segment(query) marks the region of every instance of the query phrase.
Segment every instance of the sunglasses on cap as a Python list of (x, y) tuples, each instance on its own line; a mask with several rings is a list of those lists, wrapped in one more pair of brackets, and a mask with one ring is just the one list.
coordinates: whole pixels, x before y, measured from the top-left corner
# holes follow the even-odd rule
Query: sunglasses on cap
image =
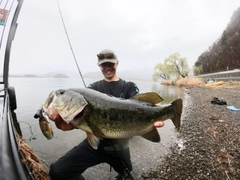
[(109, 53), (105, 54), (99, 53), (101, 54), (97, 54), (97, 55), (99, 59), (100, 60), (107, 59), (111, 59), (115, 57), (113, 53)]

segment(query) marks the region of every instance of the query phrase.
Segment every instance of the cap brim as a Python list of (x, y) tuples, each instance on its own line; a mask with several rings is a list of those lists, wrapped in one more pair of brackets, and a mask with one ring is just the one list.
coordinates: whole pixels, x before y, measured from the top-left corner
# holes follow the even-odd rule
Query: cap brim
[(119, 61), (116, 59), (105, 59), (103, 60), (99, 60), (97, 64), (100, 65), (103, 63), (109, 62), (112, 63), (117, 63)]

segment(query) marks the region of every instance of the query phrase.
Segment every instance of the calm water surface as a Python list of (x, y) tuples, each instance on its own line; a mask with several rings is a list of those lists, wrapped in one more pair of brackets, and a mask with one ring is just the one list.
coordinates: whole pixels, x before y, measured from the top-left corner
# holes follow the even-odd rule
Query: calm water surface
[[(74, 130), (65, 132), (60, 130), (55, 127), (54, 123), (51, 123), (54, 131), (54, 138), (48, 141), (43, 135), (39, 127), (38, 120), (33, 118), (34, 115), (44, 102), (52, 90), (63, 88), (85, 87), (84, 86), (80, 78), (34, 78), (9, 78), (9, 84), (15, 88), (17, 99), (17, 110), (15, 111), (22, 131), (23, 137), (39, 157), (46, 168), (73, 147), (82, 141), (86, 136), (85, 132), (81, 130)], [(157, 163), (161, 161), (163, 156), (168, 153), (168, 147), (174, 143), (176, 143), (176, 134), (172, 122), (168, 120), (165, 124), (164, 128), (159, 128), (158, 130), (161, 137), (161, 143), (153, 143), (139, 137), (134, 137), (130, 142), (132, 160), (135, 178), (141, 179), (140, 175), (152, 168)], [(180, 97), (184, 100), (184, 89), (170, 86), (164, 86), (157, 83), (146, 81), (135, 81), (141, 92), (146, 92), (150, 91), (157, 92), (164, 99), (164, 103), (168, 103)], [(102, 179), (113, 179), (116, 174), (115, 172), (109, 172), (109, 167), (107, 164), (103, 164), (89, 169), (84, 173), (85, 179), (99, 179), (99, 174), (101, 174)], [(85, 79), (85, 83), (88, 84), (96, 81), (96, 79)]]

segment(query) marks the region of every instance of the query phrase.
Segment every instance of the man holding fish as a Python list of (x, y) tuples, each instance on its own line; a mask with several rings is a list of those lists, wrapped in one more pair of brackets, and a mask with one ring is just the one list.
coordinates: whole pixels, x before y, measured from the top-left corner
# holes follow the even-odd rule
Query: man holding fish
[[(51, 104), (54, 98), (53, 96), (46, 101), (44, 109), (48, 115), (49, 119), (53, 120), (58, 128), (64, 131), (66, 131), (78, 128), (83, 129), (87, 134), (87, 138), (82, 142), (68, 152), (56, 162), (51, 165), (49, 174), (52, 180), (70, 180), (85, 179), (80, 175), (88, 168), (103, 163), (108, 163), (115, 171), (119, 173), (116, 179), (133, 179), (130, 173), (132, 170), (132, 165), (130, 157), (130, 153), (128, 143), (130, 136), (127, 131), (123, 131), (120, 133), (111, 134), (112, 129), (107, 129), (107, 126), (111, 127), (107, 121), (102, 123), (104, 127), (101, 128), (101, 124), (91, 121), (90, 115), (86, 115), (88, 112), (93, 114), (96, 113), (96, 120), (99, 116), (99, 121), (105, 117), (109, 117), (124, 116), (123, 121), (128, 117), (127, 111), (121, 114), (116, 114), (112, 115), (111, 113), (98, 116), (98, 110), (91, 111), (95, 105), (90, 106), (86, 105), (82, 106), (87, 108), (74, 118), (66, 120), (57, 108), (58, 107)], [(115, 74), (119, 63), (116, 56), (112, 50), (106, 49), (98, 53), (98, 65), (104, 77), (104, 79), (89, 85), (89, 90), (92, 94), (92, 89), (104, 94), (103, 97), (107, 94), (122, 100), (115, 100), (123, 102), (123, 99), (128, 99), (132, 98), (134, 103), (146, 98), (138, 95), (139, 91), (135, 83), (122, 80)], [(166, 115), (158, 116), (160, 119), (155, 118), (144, 132), (138, 134), (138, 130), (131, 135), (139, 135), (153, 142), (159, 142), (160, 138), (157, 132), (156, 128), (164, 126), (163, 120), (167, 118), (172, 118), (174, 124), (179, 130), (180, 126), (180, 119), (182, 108), (180, 99), (174, 104), (180, 104), (180, 110), (176, 113), (178, 114), (177, 118), (170, 112), (171, 116), (165, 118)], [(74, 89), (70, 93), (79, 93), (86, 97), (88, 96), (88, 91), (86, 94), (84, 89), (79, 91)], [(67, 97), (68, 90), (58, 90), (59, 95), (66, 95)], [(173, 103), (170, 107), (162, 108), (172, 112), (175, 106)], [(80, 120), (82, 115), (88, 121), (76, 120), (78, 115)], [(152, 100), (145, 102), (144, 107), (148, 106)], [(89, 103), (92, 97), (90, 96), (85, 100)], [(159, 103), (162, 99), (159, 98), (155, 103)], [(150, 139), (157, 134), (156, 139)], [(134, 124), (136, 122), (130, 121)]]

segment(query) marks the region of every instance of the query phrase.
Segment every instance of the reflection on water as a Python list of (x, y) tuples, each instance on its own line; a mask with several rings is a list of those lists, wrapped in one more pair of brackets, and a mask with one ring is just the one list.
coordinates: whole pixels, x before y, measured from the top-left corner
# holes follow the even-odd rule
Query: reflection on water
[[(34, 119), (34, 115), (39, 108), (44, 102), (52, 90), (77, 87), (84, 88), (80, 78), (57, 79), (53, 78), (12, 78), (10, 80), (11, 86), (15, 87), (18, 107), (16, 111), (19, 122), (21, 127), (23, 138), (26, 139), (29, 145), (37, 154), (46, 166), (47, 168), (69, 150), (86, 138), (86, 134), (84, 131), (76, 129), (71, 131), (64, 132), (56, 128), (54, 123), (51, 122), (54, 134), (54, 138), (48, 141), (43, 135), (40, 129), (38, 120)], [(161, 144), (150, 142), (140, 137), (133, 138), (130, 143), (132, 160), (134, 168), (134, 172), (139, 175), (148, 170), (157, 162), (161, 160), (163, 155), (168, 153), (168, 148), (171, 144), (176, 142), (176, 132), (173, 123), (167, 120), (164, 127), (157, 129), (161, 137)], [(139, 88), (141, 93), (151, 91), (156, 92), (165, 100), (161, 103), (167, 104), (178, 98), (184, 99), (184, 88), (181, 88), (173, 86), (164, 86), (159, 83), (157, 83), (146, 81), (136, 81), (136, 83)], [(88, 169), (83, 175), (88, 179), (98, 179), (100, 173), (102, 177), (101, 179), (112, 179), (108, 177), (114, 177), (114, 173), (109, 171), (109, 166), (105, 164)], [(95, 81), (95, 79), (85, 79), (87, 85)]]
[(165, 85), (160, 85), (160, 88), (158, 85), (154, 84), (152, 86), (152, 91), (155, 92), (156, 92), (165, 100), (161, 103), (165, 104), (169, 103), (176, 99), (180, 98), (184, 99), (184, 97), (185, 89), (181, 87)]

